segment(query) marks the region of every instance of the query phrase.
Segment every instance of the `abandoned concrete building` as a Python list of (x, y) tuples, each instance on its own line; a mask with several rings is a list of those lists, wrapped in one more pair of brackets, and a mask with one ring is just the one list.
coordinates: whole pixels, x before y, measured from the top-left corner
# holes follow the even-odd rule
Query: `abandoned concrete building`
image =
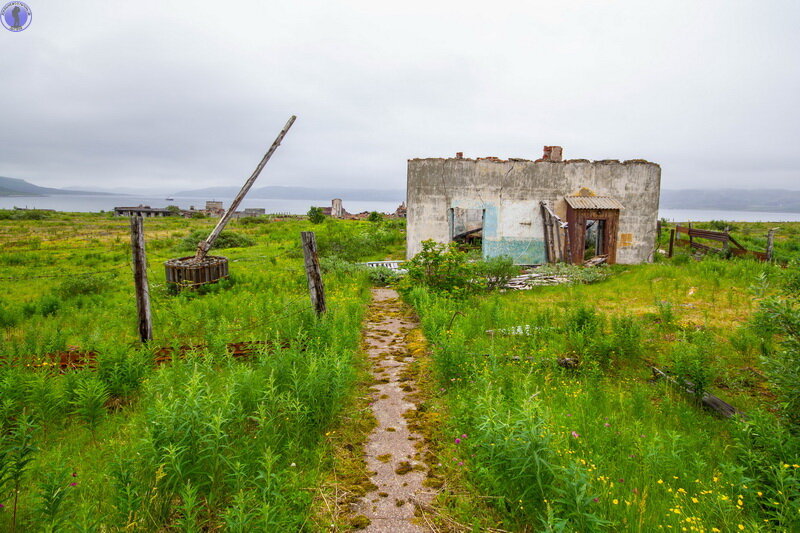
[(484, 258), (508, 255), (519, 265), (532, 265), (562, 261), (573, 263), (600, 256), (607, 262), (630, 264), (651, 261), (655, 248), (660, 189), (660, 165), (643, 160), (562, 160), (562, 147), (548, 146), (539, 160), (486, 158), (468, 159), (458, 152), (454, 158), (412, 159), (408, 161), (407, 188), (407, 255), (410, 259), (421, 250), (422, 241), (430, 239), (442, 243), (455, 241), (480, 249)]

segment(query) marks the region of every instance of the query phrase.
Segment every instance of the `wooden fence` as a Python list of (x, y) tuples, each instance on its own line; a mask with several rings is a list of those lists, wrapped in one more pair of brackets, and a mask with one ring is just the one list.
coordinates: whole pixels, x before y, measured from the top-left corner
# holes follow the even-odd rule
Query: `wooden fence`
[[(718, 231), (694, 228), (690, 226), (678, 226), (670, 232), (670, 239), (668, 256), (672, 257), (675, 246), (688, 247), (698, 250), (703, 253), (718, 253), (740, 257), (753, 257), (761, 261), (771, 261), (772, 241), (774, 232), (770, 231), (768, 238), (768, 244), (766, 252), (748, 250), (726, 231)], [(716, 246), (696, 241), (699, 239), (721, 243)], [(687, 238), (680, 237), (685, 234)]]

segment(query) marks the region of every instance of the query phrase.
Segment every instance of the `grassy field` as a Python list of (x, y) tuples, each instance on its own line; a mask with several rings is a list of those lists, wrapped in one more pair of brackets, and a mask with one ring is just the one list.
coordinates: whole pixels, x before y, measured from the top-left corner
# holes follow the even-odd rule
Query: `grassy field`
[[(229, 258), (232, 277), (203, 291), (173, 292), (164, 282), (163, 260), (191, 254), (197, 239), (208, 233), (217, 220), (165, 218), (145, 220), (155, 340), (146, 348), (137, 341), (128, 220), (103, 214), (48, 214), (0, 212), (0, 329), (0, 530), (36, 531), (165, 530), (287, 531), (324, 529), (311, 504), (336, 455), (326, 434), (342, 422), (340, 413), (359, 413), (365, 400), (352, 398), (365, 371), (358, 350), (371, 277), (352, 262), (404, 257), (402, 223), (255, 219), (233, 221), (218, 253)], [(756, 531), (800, 530), (800, 432), (770, 363), (794, 349), (776, 323), (793, 324), (791, 314), (770, 313), (797, 302), (798, 223), (780, 224), (775, 256), (790, 267), (710, 257), (697, 261), (684, 254), (652, 264), (569, 271), (584, 283), (510, 292), (434, 289), (401, 281), (405, 297), (419, 313), (431, 355), (418, 361), (416, 377), (426, 388), (415, 424), (425, 428), (435, 455), (432, 487), (442, 487), (438, 503), (455, 521), (479, 530), (497, 526), (510, 531)], [(298, 235), (303, 230), (317, 231), (330, 313), (318, 319), (310, 307)], [(725, 421), (704, 410), (692, 396), (667, 383), (652, 380), (651, 364), (671, 372), (743, 410), (747, 419)], [(733, 233), (744, 246), (761, 250), (768, 225), (734, 223)], [(96, 353), (87, 368), (59, 372), (51, 354), (77, 352)], [(249, 358), (231, 357), (231, 343), (251, 343)], [(153, 353), (160, 348), (181, 356), (154, 366)]]
[[(495, 515), (480, 524), (515, 531), (673, 530), (688, 531), (790, 531), (800, 529), (800, 441), (797, 430), (780, 411), (776, 385), (765, 376), (763, 360), (780, 356), (782, 337), (756, 319), (762, 303), (776, 298), (790, 306), (797, 294), (786, 297), (783, 289), (797, 272), (748, 260), (727, 260), (709, 257), (697, 262), (682, 254), (653, 264), (604, 268), (606, 279), (595, 283), (535, 288), (530, 291), (471, 295), (465, 301), (422, 287), (406, 287), (406, 296), (421, 316), (424, 330), (433, 347), (434, 381), (427, 410), (441, 446), (442, 477), (461, 480), (479, 497), (465, 500), (455, 489), (440, 496), (440, 503), (450, 507), (457, 520), (475, 521), (471, 507), (488, 502)], [(717, 395), (748, 413), (747, 420), (722, 420), (701, 408), (691, 395), (651, 376), (651, 364), (692, 380), (700, 389)], [(782, 255), (791, 259), (794, 241), (778, 241)]]
[[(177, 295), (164, 284), (163, 260), (190, 254), (195, 242), (186, 236), (207, 234), (217, 220), (145, 219), (155, 339), (149, 348), (137, 342), (128, 220), (104, 215), (46, 214), (42, 220), (9, 219), (15, 212), (0, 221), (0, 260), (3, 291), (0, 302), (3, 348), (0, 358), (0, 530), (36, 531), (167, 530), (292, 531), (307, 527), (313, 488), (330, 463), (325, 433), (352, 389), (361, 318), (369, 296), (367, 275), (345, 260), (385, 259), (402, 253), (402, 228), (388, 221), (381, 223), (329, 221), (317, 226), (301, 220), (272, 221), (265, 218), (232, 222), (226, 243), (241, 245), (217, 251), (230, 259), (231, 280), (214, 285), (207, 292), (185, 291)], [(300, 230), (315, 230), (322, 253), (329, 312), (320, 319), (311, 311), (299, 240)], [(50, 355), (71, 350), (96, 352), (94, 367), (59, 373)], [(155, 368), (152, 353), (158, 347), (183, 347), (185, 355)], [(228, 343), (257, 342), (248, 358), (231, 358)]]

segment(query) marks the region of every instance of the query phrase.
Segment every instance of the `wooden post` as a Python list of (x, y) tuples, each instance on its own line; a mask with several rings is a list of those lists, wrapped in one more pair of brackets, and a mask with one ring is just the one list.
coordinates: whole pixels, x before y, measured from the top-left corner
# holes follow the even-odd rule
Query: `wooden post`
[(148, 284), (143, 219), (139, 216), (131, 217), (131, 240), (135, 287), (138, 318), (138, 328), (141, 341), (146, 343), (152, 340), (152, 320), (149, 295), (149, 288)]
[(689, 237), (689, 245), (691, 249), (692, 247), (693, 241), (693, 237), (692, 232), (693, 226), (692, 222), (690, 222), (688, 223), (688, 227), (689, 231), (687, 233)]
[(726, 226), (724, 231), (725, 235), (725, 239), (723, 242), (723, 256), (727, 258), (729, 257), (730, 240), (730, 236), (729, 233), (730, 227)]
[(770, 262), (773, 258), (774, 248), (774, 235), (778, 228), (773, 228), (768, 231), (767, 237), (766, 254), (766, 260)]
[(326, 311), (324, 288), (322, 280), (314, 232), (301, 232), (301, 239), (305, 261), (305, 266), (311, 302), (317, 314), (320, 315)]
[(668, 257), (673, 257), (674, 245), (676, 233), (676, 229), (672, 228), (674, 229), (670, 229), (670, 235), (668, 253)]
[(233, 200), (230, 207), (219, 221), (206, 240), (199, 243), (197, 249), (195, 257), (196, 261), (201, 261), (213, 245), (219, 235), (235, 212), (241, 202), (256, 180), (266, 164), (280, 145), (283, 139), (295, 121), (297, 116), (292, 115), (256, 168)]

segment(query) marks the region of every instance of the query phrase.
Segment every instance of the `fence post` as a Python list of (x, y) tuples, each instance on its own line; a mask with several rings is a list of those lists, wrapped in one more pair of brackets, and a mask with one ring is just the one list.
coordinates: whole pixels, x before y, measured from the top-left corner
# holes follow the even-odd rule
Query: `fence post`
[(152, 320), (150, 304), (145, 245), (143, 223), (142, 217), (138, 216), (131, 216), (131, 242), (137, 310), (138, 314), (138, 329), (140, 338), (142, 342), (146, 343), (152, 340)]
[(317, 314), (320, 315), (326, 311), (326, 306), (324, 290), (317, 251), (315, 233), (313, 232), (301, 232), (301, 239), (305, 262), (305, 267), (307, 278), (311, 302)]
[(774, 235), (778, 228), (773, 228), (768, 231), (767, 237), (766, 254), (766, 260), (770, 262), (773, 258), (774, 248)]
[(670, 235), (668, 253), (668, 257), (673, 257), (674, 244), (675, 240), (676, 233), (676, 229), (672, 228), (674, 229), (670, 229)]
[(691, 231), (693, 228), (693, 223), (691, 222), (688, 223), (688, 227), (689, 231), (687, 233), (689, 237), (689, 247), (692, 248), (693, 240), (692, 231)]

